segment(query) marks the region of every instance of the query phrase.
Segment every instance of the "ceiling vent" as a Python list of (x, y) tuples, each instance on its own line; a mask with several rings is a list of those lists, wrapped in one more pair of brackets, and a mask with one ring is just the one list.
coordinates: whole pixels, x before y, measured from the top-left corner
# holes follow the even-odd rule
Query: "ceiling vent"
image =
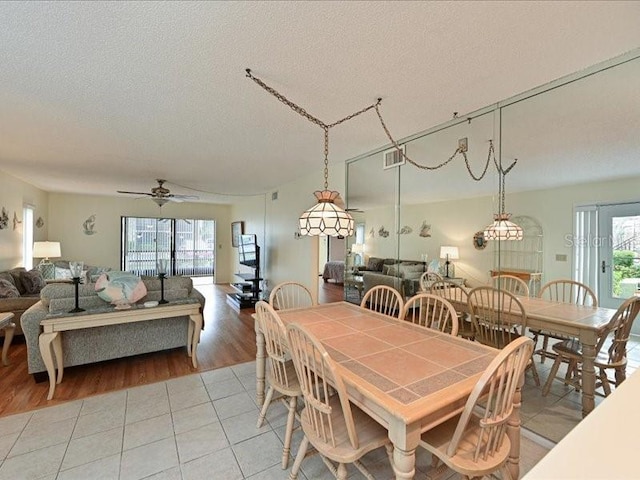
[[(405, 164), (405, 157), (394, 147), (383, 152), (383, 168), (387, 169), (399, 166)], [(406, 153), (406, 146), (401, 144), (400, 149), (404, 155)]]

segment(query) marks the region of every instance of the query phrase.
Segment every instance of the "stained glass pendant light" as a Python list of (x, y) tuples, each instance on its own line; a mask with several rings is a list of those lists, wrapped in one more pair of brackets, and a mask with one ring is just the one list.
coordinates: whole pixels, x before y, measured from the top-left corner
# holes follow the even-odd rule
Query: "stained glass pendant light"
[(510, 213), (505, 213), (505, 175), (516, 165), (517, 159), (505, 170), (502, 166), (501, 161), (496, 165), (499, 175), (499, 213), (494, 215), (494, 222), (486, 227), (484, 231), (484, 237), (488, 240), (523, 240), (523, 231), (521, 227), (509, 220), (511, 215)]
[(314, 236), (351, 236), (354, 232), (354, 220), (351, 215), (334, 202), (339, 197), (339, 192), (329, 190), (328, 185), (328, 127), (324, 127), (324, 189), (320, 191), (315, 191), (314, 194), (317, 199), (317, 204), (302, 213), (299, 219), (299, 226), (301, 235)]

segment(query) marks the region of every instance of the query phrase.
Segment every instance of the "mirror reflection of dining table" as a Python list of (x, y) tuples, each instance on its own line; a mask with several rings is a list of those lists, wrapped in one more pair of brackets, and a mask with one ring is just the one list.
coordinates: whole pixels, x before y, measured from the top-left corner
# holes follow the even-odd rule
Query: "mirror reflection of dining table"
[[(535, 297), (518, 297), (527, 315), (527, 327), (579, 339), (583, 347), (582, 377), (581, 384), (583, 417), (587, 416), (595, 407), (595, 390), (596, 378), (594, 365), (598, 336), (616, 313), (615, 309), (570, 304), (551, 301)], [(445, 296), (454, 306), (456, 310), (468, 312), (468, 305), (461, 300), (459, 288), (451, 288)], [(509, 321), (509, 315), (504, 315), (505, 322)]]
[[(451, 418), (463, 410), (467, 399), (482, 373), (499, 352), (492, 348), (380, 314), (346, 302), (340, 302), (278, 312), (285, 325), (294, 322), (304, 325), (318, 338), (334, 361), (345, 382), (350, 401), (388, 429), (390, 439), (394, 446), (394, 469), (397, 479), (412, 479), (415, 473), (415, 453), (421, 433)], [(507, 466), (513, 478), (519, 478), (520, 440), (520, 395), (522, 378), (514, 399), (514, 409), (508, 424), (508, 434), (512, 444)], [(265, 378), (265, 349), (264, 338), (256, 322), (257, 355), (256, 359), (257, 399), (260, 406), (264, 400)]]

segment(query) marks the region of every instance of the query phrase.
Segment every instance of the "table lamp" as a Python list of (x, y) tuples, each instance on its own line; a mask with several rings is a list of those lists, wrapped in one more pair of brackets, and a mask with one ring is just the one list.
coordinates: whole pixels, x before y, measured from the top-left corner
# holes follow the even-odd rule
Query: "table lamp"
[(351, 251), (354, 255), (354, 264), (358, 265), (362, 265), (363, 263), (364, 244), (356, 243), (351, 246)]
[(458, 247), (454, 246), (441, 246), (440, 253), (440, 258), (445, 260), (445, 278), (452, 278), (454, 275), (454, 267), (450, 260), (455, 260), (459, 258), (459, 254)]
[(35, 241), (33, 247), (33, 257), (42, 259), (38, 265), (38, 269), (41, 273), (44, 279), (51, 279), (55, 278), (55, 265), (49, 261), (49, 258), (57, 258), (61, 257), (61, 250), (59, 242), (41, 241)]
[(75, 290), (75, 308), (68, 313), (76, 313), (86, 311), (79, 307), (79, 286), (84, 265), (82, 261), (69, 261), (69, 269), (70, 269)]

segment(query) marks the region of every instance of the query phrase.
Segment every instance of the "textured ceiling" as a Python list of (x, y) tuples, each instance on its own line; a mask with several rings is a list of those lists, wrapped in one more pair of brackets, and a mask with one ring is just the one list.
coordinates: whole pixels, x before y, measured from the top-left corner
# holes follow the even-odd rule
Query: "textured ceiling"
[[(48, 191), (114, 195), (117, 189), (148, 191), (158, 178), (167, 178), (174, 193), (194, 194), (188, 187), (209, 192), (237, 194), (263, 192), (322, 167), (322, 129), (304, 120), (244, 77), (244, 69), (251, 66), (253, 73), (328, 124), (383, 97), (383, 117), (396, 137), (401, 138), (449, 120), (454, 111), (466, 113), (640, 46), (640, 2), (322, 2), (0, 2), (0, 169)], [(331, 129), (330, 161), (340, 162), (388, 143), (372, 112)], [(544, 174), (525, 186), (529, 188), (544, 186)], [(608, 173), (595, 168), (589, 178), (602, 178)], [(201, 193), (202, 200), (230, 200)]]

